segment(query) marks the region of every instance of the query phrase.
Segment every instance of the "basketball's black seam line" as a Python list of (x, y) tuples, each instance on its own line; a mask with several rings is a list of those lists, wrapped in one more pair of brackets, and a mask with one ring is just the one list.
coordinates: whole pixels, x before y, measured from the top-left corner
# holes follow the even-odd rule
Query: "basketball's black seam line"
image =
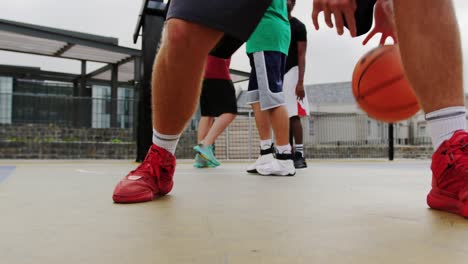
[(358, 81), (358, 85), (357, 90), (358, 88), (357, 95), (358, 95), (357, 98), (358, 102), (361, 98), (360, 89), (360, 84), (363, 77), (367, 71), (370, 67), (377, 59), (386, 54), (387, 50), (383, 51), (371, 61), (369, 63), (365, 69), (362, 72), (360, 76)]
[(369, 103), (367, 100), (364, 104), (366, 106), (379, 111), (390, 111), (399, 110), (403, 111), (404, 110), (408, 110), (412, 107), (419, 105), (417, 102), (402, 105), (386, 107), (384, 105), (383, 107), (376, 104)]
[(404, 79), (404, 74), (402, 74), (398, 76), (393, 78), (394, 79), (387, 80), (381, 83), (380, 84), (369, 89), (368, 90), (366, 93), (361, 95), (362, 97), (363, 98), (367, 96), (369, 96), (381, 89), (381, 88), (399, 81), (403, 79)]

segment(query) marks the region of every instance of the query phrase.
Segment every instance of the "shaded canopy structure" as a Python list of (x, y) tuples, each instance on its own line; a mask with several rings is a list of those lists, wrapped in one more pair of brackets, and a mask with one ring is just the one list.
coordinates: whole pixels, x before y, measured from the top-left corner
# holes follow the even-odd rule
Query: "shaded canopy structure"
[(118, 39), (59, 29), (11, 21), (0, 19), (0, 50), (54, 57), (68, 59), (78, 60), (84, 62), (88, 61), (108, 64), (108, 65), (86, 75), (86, 79), (111, 80), (112, 65), (118, 68), (118, 82), (128, 82), (135, 81), (135, 61), (142, 55), (140, 50), (123, 47), (118, 45)]
[[(135, 86), (140, 82), (141, 54), (140, 50), (119, 46), (117, 38), (106, 37), (54, 28), (0, 19), (0, 50), (73, 60), (81, 61), (81, 74), (74, 74), (45, 71), (35, 68), (21, 68), (10, 66), (0, 66), (0, 74), (6, 74), (16, 77), (28, 76), (40, 80), (52, 80), (74, 83), (73, 95), (77, 97), (91, 97), (91, 89), (86, 89), (88, 83), (104, 83), (111, 87), (111, 99), (115, 102), (117, 98), (117, 90), (119, 86)], [(106, 65), (91, 72), (87, 72), (87, 62), (103, 63)], [(113, 103), (111, 108), (111, 127), (116, 127), (117, 122), (116, 118), (117, 106)]]

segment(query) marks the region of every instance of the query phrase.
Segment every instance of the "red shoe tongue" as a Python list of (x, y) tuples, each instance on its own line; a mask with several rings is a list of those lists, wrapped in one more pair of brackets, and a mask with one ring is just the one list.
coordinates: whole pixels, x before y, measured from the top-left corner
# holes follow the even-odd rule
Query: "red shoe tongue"
[(454, 135), (448, 140), (452, 143), (459, 143), (460, 141), (468, 143), (468, 132), (467, 132), (463, 130), (459, 130), (454, 133)]

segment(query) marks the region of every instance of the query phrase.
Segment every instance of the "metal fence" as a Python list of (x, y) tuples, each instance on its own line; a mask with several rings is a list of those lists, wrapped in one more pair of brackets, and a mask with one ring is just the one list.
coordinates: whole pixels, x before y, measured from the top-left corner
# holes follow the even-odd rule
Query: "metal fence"
[[(60, 95), (24, 93), (0, 93), (0, 158), (117, 158), (134, 159), (136, 155), (135, 131), (136, 101), (129, 98), (114, 100), (107, 98), (89, 98)], [(315, 113), (308, 117), (302, 119), (306, 158), (388, 158), (388, 124), (375, 121), (363, 114), (349, 113)], [(242, 112), (219, 137), (215, 144), (215, 153), (220, 160), (251, 160), (257, 158), (259, 151), (259, 138), (252, 112)], [(431, 154), (430, 140), (426, 137), (420, 138), (414, 137), (413, 128), (410, 121), (394, 125), (395, 157), (426, 158)], [(197, 142), (196, 130), (198, 119), (196, 114), (182, 135), (176, 154), (178, 158), (189, 159), (194, 157), (193, 147)]]
[[(305, 154), (307, 158), (333, 159), (362, 158), (389, 158), (389, 124), (376, 121), (363, 114), (345, 113), (315, 113), (308, 117), (302, 117)], [(241, 113), (226, 130), (220, 135), (215, 144), (215, 154), (220, 159), (255, 159), (259, 154), (259, 138), (255, 123), (255, 119), (252, 112)], [(414, 129), (409, 121), (401, 124), (395, 124), (393, 141), (395, 158), (426, 158), (430, 156), (432, 151), (429, 137), (417, 138), (413, 137)], [(183, 135), (176, 153), (178, 157), (191, 158), (195, 155), (192, 148), (196, 143), (196, 132), (193, 128), (198, 120), (194, 119)]]

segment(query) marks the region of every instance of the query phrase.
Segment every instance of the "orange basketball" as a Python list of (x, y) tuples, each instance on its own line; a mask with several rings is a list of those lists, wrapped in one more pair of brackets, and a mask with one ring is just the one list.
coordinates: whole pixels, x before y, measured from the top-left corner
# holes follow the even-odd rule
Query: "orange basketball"
[(374, 119), (390, 123), (407, 119), (415, 114), (420, 108), (415, 95), (413, 92), (409, 83), (406, 79), (398, 50), (395, 45), (380, 46), (368, 52), (359, 60), (354, 69), (352, 81), (352, 87), (354, 96), (361, 109)]

